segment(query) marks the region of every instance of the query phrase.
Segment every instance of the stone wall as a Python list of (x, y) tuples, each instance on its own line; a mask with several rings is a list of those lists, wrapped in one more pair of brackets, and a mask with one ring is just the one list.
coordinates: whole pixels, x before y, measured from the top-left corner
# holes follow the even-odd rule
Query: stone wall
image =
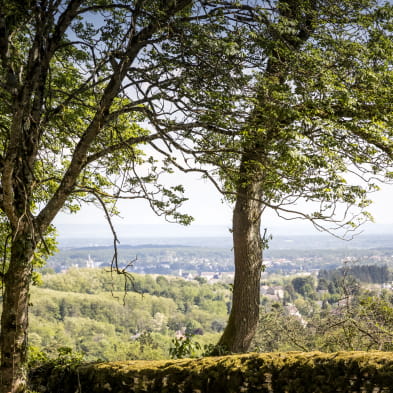
[(366, 393), (393, 392), (393, 352), (350, 352), (328, 353), (312, 352), (308, 353), (296, 352), (274, 353), (234, 355), (230, 356), (166, 361), (136, 361), (88, 364), (75, 367), (54, 367), (50, 365), (32, 370), (30, 390), (42, 393), (194, 393), (231, 393), (250, 392), (273, 393), (318, 393), (351, 392)]

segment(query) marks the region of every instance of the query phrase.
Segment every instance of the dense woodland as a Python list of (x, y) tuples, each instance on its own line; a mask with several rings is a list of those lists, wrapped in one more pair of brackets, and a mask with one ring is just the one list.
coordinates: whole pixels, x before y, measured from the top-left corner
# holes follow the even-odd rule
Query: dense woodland
[(337, 282), (345, 276), (351, 276), (363, 282), (376, 283), (383, 284), (392, 281), (392, 273), (388, 269), (387, 265), (380, 266), (376, 265), (369, 265), (359, 266), (354, 265), (347, 267), (343, 267), (335, 271), (329, 271), (323, 270), (319, 271), (318, 275), (319, 279), (318, 287), (321, 289), (327, 289), (326, 284), (324, 284), (324, 281)]
[(230, 287), (226, 284), (208, 284), (203, 279), (190, 281), (170, 276), (135, 275), (124, 293), (124, 280), (120, 277), (112, 278), (109, 272), (101, 269), (71, 269), (65, 273), (44, 275), (42, 285), (33, 288), (30, 327), (30, 345), (42, 351), (50, 357), (56, 357), (58, 347), (68, 346), (77, 352), (84, 353), (87, 360), (161, 359), (169, 358), (169, 350), (172, 341), (176, 336), (195, 335), (202, 346), (215, 343), (225, 326), (231, 302)]
[[(100, 359), (105, 360), (164, 359), (171, 357), (194, 357), (209, 353), (225, 326), (231, 305), (231, 286), (223, 283), (212, 284), (201, 278), (189, 281), (173, 276), (151, 275), (135, 275), (124, 293), (124, 281), (119, 277), (112, 278), (109, 272), (102, 269), (79, 269), (73, 268), (64, 273), (56, 274), (44, 274), (39, 284), (32, 289), (29, 344), (31, 365), (48, 358), (54, 360), (66, 351), (87, 361)], [(262, 352), (296, 350), (319, 350), (326, 351), (351, 350), (391, 350), (391, 336), (393, 332), (393, 289), (381, 289), (381, 285), (376, 285), (382, 275), (391, 282), (391, 273), (386, 266), (353, 266), (349, 269), (340, 268), (336, 270), (321, 271), (317, 277), (311, 275), (294, 277), (273, 275), (262, 284), (273, 288), (283, 288), (283, 297), (275, 299), (262, 295), (260, 327), (252, 344), (252, 351)], [(182, 351), (173, 351), (175, 347), (183, 344)]]

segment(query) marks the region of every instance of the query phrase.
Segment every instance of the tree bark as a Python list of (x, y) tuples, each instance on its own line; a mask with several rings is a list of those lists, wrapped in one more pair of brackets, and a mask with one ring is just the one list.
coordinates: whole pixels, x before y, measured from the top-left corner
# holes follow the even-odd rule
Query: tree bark
[(31, 234), (35, 233), (27, 228), (12, 241), (10, 263), (13, 268), (8, 270), (3, 279), (4, 290), (3, 303), (3, 310), (1, 318), (1, 326), (0, 345), (1, 351), (0, 382), (0, 393), (13, 393), (24, 392), (26, 385), (26, 372), (25, 368), (27, 353), (27, 334), (28, 320), (29, 288), (32, 271), (32, 261), (35, 246)]
[[(227, 325), (216, 347), (216, 353), (221, 349), (234, 353), (242, 353), (247, 351), (255, 334), (259, 318), (260, 292), (260, 277), (262, 269), (263, 253), (263, 246), (260, 232), (261, 216), (263, 209), (260, 192), (261, 177), (257, 176), (253, 179), (246, 180), (239, 188), (233, 215), (233, 233), (235, 276), (234, 281), (232, 307)], [(245, 156), (241, 167), (244, 169)]]

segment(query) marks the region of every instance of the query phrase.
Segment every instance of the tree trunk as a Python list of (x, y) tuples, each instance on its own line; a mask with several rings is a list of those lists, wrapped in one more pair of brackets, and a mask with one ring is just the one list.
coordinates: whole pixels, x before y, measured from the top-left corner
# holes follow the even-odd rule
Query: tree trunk
[(233, 214), (233, 236), (235, 272), (232, 307), (227, 325), (217, 345), (216, 352), (220, 352), (220, 348), (231, 353), (241, 353), (247, 351), (255, 334), (259, 318), (260, 292), (260, 278), (262, 267), (262, 257), (263, 247), (260, 232), (261, 215), (263, 206), (260, 200), (260, 179), (256, 180), (250, 180), (238, 190), (237, 198)]
[(26, 372), (27, 342), (28, 313), (29, 297), (29, 288), (32, 270), (32, 260), (34, 252), (34, 243), (32, 239), (32, 234), (28, 230), (13, 239), (11, 247), (11, 251), (10, 264), (12, 268), (8, 270), (3, 279), (4, 290), (3, 303), (3, 310), (1, 318), (1, 328), (0, 343), (2, 358), (1, 356), (0, 379), (0, 393), (14, 393), (23, 392), (26, 387)]

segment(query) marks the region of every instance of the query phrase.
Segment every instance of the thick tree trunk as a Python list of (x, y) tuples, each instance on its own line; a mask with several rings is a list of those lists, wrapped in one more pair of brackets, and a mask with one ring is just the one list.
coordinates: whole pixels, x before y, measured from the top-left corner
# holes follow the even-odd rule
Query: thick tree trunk
[(242, 187), (238, 193), (233, 215), (233, 231), (235, 274), (233, 293), (232, 307), (227, 325), (217, 345), (216, 352), (221, 348), (232, 353), (241, 353), (247, 351), (255, 334), (259, 318), (260, 292), (260, 278), (262, 267), (262, 255), (263, 247), (260, 232), (260, 222), (262, 210), (262, 204), (260, 200), (260, 180), (250, 181), (247, 185)]
[(10, 264), (13, 267), (7, 271), (3, 280), (4, 284), (3, 310), (1, 320), (1, 328), (0, 343), (2, 358), (1, 356), (0, 379), (0, 393), (13, 393), (24, 392), (26, 385), (26, 372), (27, 340), (29, 288), (32, 270), (32, 261), (34, 250), (34, 244), (30, 233), (25, 232), (16, 237), (12, 242)]

